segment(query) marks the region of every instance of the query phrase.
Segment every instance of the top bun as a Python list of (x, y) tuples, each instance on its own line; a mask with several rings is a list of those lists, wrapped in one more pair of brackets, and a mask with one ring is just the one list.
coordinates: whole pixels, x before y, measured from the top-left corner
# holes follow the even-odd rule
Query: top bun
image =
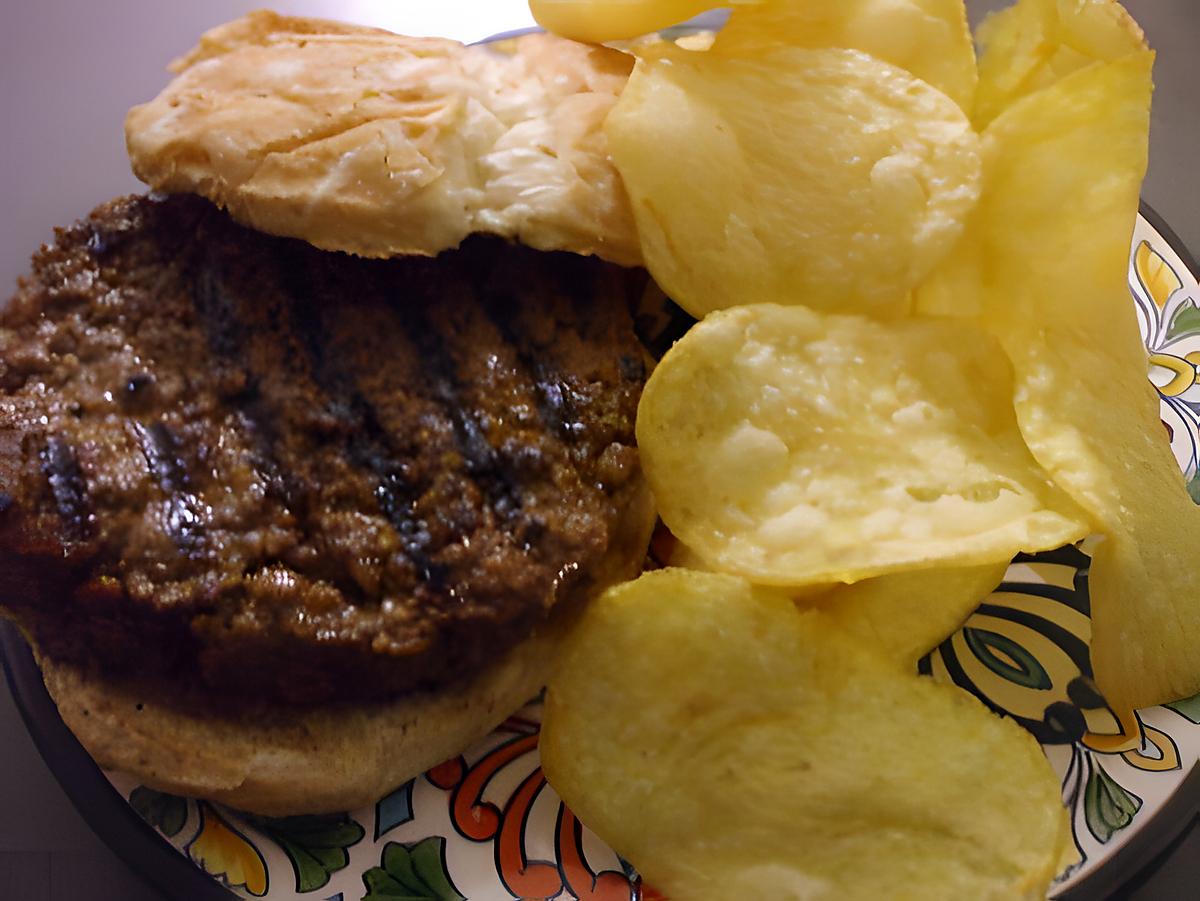
[(259, 11), (205, 33), (197, 47), (170, 67), (178, 75), (154, 100), (132, 109), (126, 120), (127, 145), (135, 174), (156, 190), (201, 194), (226, 209), (236, 219), (263, 232), (300, 238), (320, 248), (377, 258), (405, 254), (434, 255), (479, 232), (503, 236), (537, 249), (592, 254), (621, 265), (641, 265), (641, 255), (626, 193), (609, 156), (602, 124), (629, 76), (633, 59), (619, 51), (535, 33), (495, 44), (470, 46), (443, 39), (402, 37), (380, 30)]

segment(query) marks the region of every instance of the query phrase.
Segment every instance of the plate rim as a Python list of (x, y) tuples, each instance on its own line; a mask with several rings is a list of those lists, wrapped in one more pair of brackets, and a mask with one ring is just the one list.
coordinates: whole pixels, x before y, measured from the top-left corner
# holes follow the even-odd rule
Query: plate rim
[(166, 899), (185, 897), (191, 901), (226, 901), (237, 897), (185, 857), (159, 835), (106, 779), (99, 767), (63, 721), (46, 688), (30, 646), (18, 628), (7, 619), (0, 619), (0, 664), (19, 713), (37, 751), (70, 802), (93, 833), (145, 883)]

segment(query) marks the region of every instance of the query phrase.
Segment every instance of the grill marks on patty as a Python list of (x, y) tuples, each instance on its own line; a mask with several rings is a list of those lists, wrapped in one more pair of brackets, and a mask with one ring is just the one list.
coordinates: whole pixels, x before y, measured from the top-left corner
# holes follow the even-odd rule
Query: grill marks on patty
[[(544, 614), (565, 573), (583, 579), (611, 544), (636, 466), (632, 425), (645, 372), (628, 311), (643, 277), (596, 260), (536, 252), (481, 237), (435, 259), (365, 261), (250, 232), (195, 197), (114, 200), (35, 257), (34, 272), (0, 322), (0, 436), (0, 490), (15, 500), (0, 517), (0, 545), (16, 576), (0, 587), (10, 608), (20, 573), (55, 571), (58, 590), (38, 592), (23, 611), (46, 653), (73, 656), (84, 646), (110, 670), (129, 669), (103, 635), (111, 621), (82, 640), (69, 621), (102, 576), (118, 587), (134, 627), (172, 636), (150, 663), (220, 689), (296, 701), (388, 695), (465, 674), (524, 636)], [(60, 557), (23, 553), (32, 532), (56, 537)], [(30, 441), (41, 442), (37, 468), (21, 462)]]
[(61, 436), (51, 435), (41, 453), (43, 468), (61, 523), (62, 534), (69, 541), (79, 541), (85, 536), (87, 528), (87, 511), (88, 503), (82, 474), (73, 449)]

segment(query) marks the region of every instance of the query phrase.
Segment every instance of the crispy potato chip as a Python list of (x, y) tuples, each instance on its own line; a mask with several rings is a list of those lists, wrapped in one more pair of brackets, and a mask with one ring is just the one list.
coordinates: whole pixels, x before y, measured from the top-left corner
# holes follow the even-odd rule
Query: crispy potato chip
[[(726, 575), (737, 575), (732, 573), (724, 572), (692, 549), (675, 539), (674, 546), (664, 562), (665, 566)], [(817, 584), (802, 586), (775, 586), (783, 591), (797, 603), (803, 606), (814, 606), (838, 588), (851, 587), (841, 583), (837, 585)], [(888, 579), (887, 575), (878, 579)]]
[[(938, 567), (883, 575), (852, 584), (822, 585), (781, 589), (802, 606), (822, 611), (846, 632), (875, 647), (907, 672), (913, 671), (921, 657), (954, 632), (1003, 580), (1008, 564), (1003, 562), (971, 567)], [(669, 554), (669, 566), (708, 572), (720, 571), (684, 543), (676, 541)]]
[(684, 49), (694, 51), (705, 51), (710, 49), (715, 40), (716, 33), (712, 31), (702, 31), (693, 33), (680, 35), (674, 39), (674, 43), (678, 46)]
[(951, 248), (978, 194), (978, 138), (963, 113), (947, 96), (906, 72), (854, 50), (777, 48), (745, 58), (684, 50), (667, 43), (647, 47), (606, 126), (613, 157), (631, 197), (647, 266), (663, 289), (692, 315), (752, 302), (802, 303), (818, 308), (885, 315), (907, 312), (910, 292)]
[(546, 30), (558, 35), (583, 42), (598, 43), (627, 40), (657, 31), (691, 18), (707, 10), (730, 4), (725, 0), (530, 0), (529, 7), (536, 22)]
[(981, 899), (1043, 898), (1070, 834), (1057, 779), (1033, 737), (956, 688), (901, 672), (815, 611), (800, 612), (785, 595), (732, 577), (662, 569), (609, 591), (589, 607), (567, 643), (548, 690), (541, 745), (544, 772), (574, 812), (673, 900), (839, 898)]
[(754, 305), (713, 314), (690, 331), (661, 361), (644, 389), (636, 425), (640, 453), (663, 520), (676, 536), (721, 570), (762, 583), (791, 586), (854, 581), (874, 575), (933, 565), (967, 565), (1007, 562), (1015, 553), (1059, 547), (1087, 533), (1087, 522), (1067, 496), (1054, 487), (1023, 444), (1013, 412), (1011, 369), (998, 344), (980, 328), (946, 320), (905, 320), (889, 323), (775, 305)]
[(1200, 511), (1190, 499), (1160, 421), (1159, 398), (1147, 379), (1147, 358), (1128, 293), (1126, 267), (1146, 159), (1152, 53), (1143, 50), (1118, 61), (1080, 70), (1010, 108), (986, 130), (986, 192), (953, 267), (953, 289), (939, 285), (941, 273), (918, 296), (920, 305), (945, 312), (950, 291), (975, 293), (982, 320), (1004, 343), (1017, 373), (1016, 407), (1023, 434), (1035, 456), (1093, 517), (1105, 538), (1096, 548), (1091, 569), (1093, 667), (1102, 690), (1115, 707), (1146, 706), (1200, 692), (1200, 601), (1200, 570), (1185, 564), (1200, 546)]
[(683, 543), (676, 540), (666, 561), (666, 565), (677, 568), (689, 569), (707, 572), (717, 572), (712, 565), (692, 549)]
[(1052, 84), (1072, 72), (1098, 61), (1111, 61), (1146, 48), (1143, 31), (1117, 0), (1019, 0), (1014, 5), (988, 17), (977, 32), (982, 54), (979, 61), (979, 80), (972, 118), (978, 128), (984, 127), (1018, 99)]
[(760, 4), (736, 8), (716, 41), (715, 50), (746, 54), (782, 44), (801, 47), (839, 47), (860, 50), (916, 75), (952, 98), (963, 109), (969, 112), (973, 105), (977, 72), (974, 48), (963, 0), (769, 0)]
[(1003, 580), (1007, 562), (971, 567), (942, 567), (885, 575), (853, 584), (836, 586), (821, 594), (802, 600), (803, 605), (822, 610), (845, 631), (876, 648), (907, 672), (914, 672), (919, 659), (959, 628), (979, 605)]

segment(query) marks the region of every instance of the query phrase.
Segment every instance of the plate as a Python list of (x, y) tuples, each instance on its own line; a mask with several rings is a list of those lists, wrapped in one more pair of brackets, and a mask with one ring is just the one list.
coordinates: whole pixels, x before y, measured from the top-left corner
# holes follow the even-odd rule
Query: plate
[[(26, 644), (12, 625), (0, 620), (0, 647), (10, 687), (36, 745), (71, 800), (112, 850), (170, 898), (223, 901), (233, 896), (271, 901), (386, 901), (390, 899), (501, 901), (514, 898), (650, 901), (664, 898), (571, 814), (541, 773), (537, 749), (541, 704), (534, 700), (474, 747), (402, 786), (369, 807), (339, 815), (272, 818), (254, 816), (213, 803), (159, 793), (123, 774), (100, 771), (61, 721)], [(1011, 717), (1036, 736), (1058, 774), (1072, 822), (1077, 860), (1052, 888), (1051, 897), (1068, 900), (1106, 898), (1132, 886), (1132, 881), (1200, 815), (1200, 696), (1121, 719), (1104, 701), (1091, 679), (1087, 554), (1079, 547), (1014, 559), (1002, 583), (961, 628), (919, 663), (921, 673), (968, 689), (998, 714)], [(1149, 378), (1160, 393), (1162, 420), (1193, 497), (1200, 503), (1200, 269), (1164, 222), (1144, 204), (1135, 229), (1128, 270), (1130, 292), (1149, 357)], [(691, 319), (658, 293), (645, 298), (642, 339), (659, 355), (690, 326)], [(718, 27), (724, 16), (718, 12), (669, 33)], [(523, 29), (489, 38), (496, 41), (537, 29)]]
[[(9, 683), (39, 749), (76, 806), (113, 850), (170, 896), (201, 900), (237, 897), (275, 901), (383, 901), (392, 897), (444, 901), (538, 898), (644, 901), (662, 897), (571, 814), (542, 776), (537, 753), (540, 705), (533, 701), (479, 744), (381, 798), (373, 806), (345, 814), (269, 819), (210, 803), (159, 793), (122, 774), (100, 772), (59, 719), (28, 649), (9, 624), (0, 633)], [(1130, 720), (1118, 717), (1095, 690), (1089, 660), (1088, 556), (1072, 547), (1013, 561), (1002, 584), (958, 631), (919, 663), (922, 673), (969, 689), (999, 714), (1013, 718), (1037, 737), (1060, 778), (1071, 816), (1078, 859), (1053, 889), (1054, 898), (1104, 898), (1117, 891), (1181, 833), (1200, 809), (1200, 697), (1138, 712)], [(1128, 271), (1130, 291), (1149, 356), (1149, 377), (1160, 393), (1164, 426), (1190, 486), (1200, 487), (1200, 303), (1195, 264), (1153, 211), (1143, 208), (1134, 235)], [(688, 324), (682, 313), (659, 303), (650, 343), (664, 346)]]

